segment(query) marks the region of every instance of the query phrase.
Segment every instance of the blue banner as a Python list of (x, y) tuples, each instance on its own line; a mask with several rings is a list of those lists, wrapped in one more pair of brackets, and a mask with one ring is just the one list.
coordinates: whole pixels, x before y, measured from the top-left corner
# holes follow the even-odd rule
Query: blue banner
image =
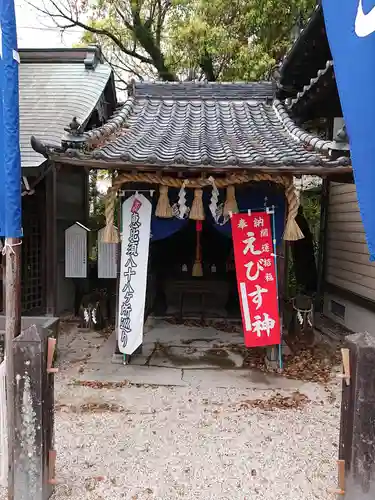
[(7, 237), (21, 237), (21, 167), (19, 137), (19, 87), (18, 74), (19, 56), (17, 50), (17, 38), (14, 0), (0, 0), (0, 90), (1, 94), (0, 115), (0, 166), (0, 236)]
[(375, 0), (323, 0), (323, 10), (328, 38), (334, 62), (334, 66), (337, 84), (344, 117), (350, 141), (352, 161), (361, 215), (366, 233), (370, 256), (370, 260), (375, 261), (375, 197), (374, 193), (375, 185)]

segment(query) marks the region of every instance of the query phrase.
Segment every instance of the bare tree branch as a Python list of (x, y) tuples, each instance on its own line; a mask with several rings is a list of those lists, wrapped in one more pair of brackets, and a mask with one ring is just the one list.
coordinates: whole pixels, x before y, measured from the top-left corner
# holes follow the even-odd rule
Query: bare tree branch
[(117, 6), (115, 4), (115, 10), (118, 15), (121, 19), (127, 29), (132, 32), (134, 31), (134, 26), (131, 25), (126, 19), (123, 13), (119, 10)]
[(104, 53), (103, 52), (103, 57), (106, 62), (111, 65), (115, 78), (117, 82), (121, 82), (126, 86), (127, 86), (127, 82), (123, 79), (121, 75), (117, 70), (118, 69), (114, 67), (117, 65), (115, 65), (106, 57)]
[[(128, 55), (137, 59), (146, 64), (153, 64), (153, 60), (127, 48), (116, 35), (105, 29), (100, 29), (82, 22), (78, 19), (74, 19), (71, 14), (64, 13), (58, 6), (54, 0), (50, 0), (51, 3), (60, 14), (54, 14), (49, 11), (30, 3), (31, 6), (40, 12), (51, 17), (59, 28), (63, 30), (68, 29), (71, 27), (79, 27), (91, 33), (105, 36), (112, 40), (115, 45), (123, 52)], [(56, 22), (57, 18), (64, 19), (70, 23), (62, 25)]]
[[(87, 32), (97, 36), (107, 38), (121, 53), (134, 59), (143, 64), (155, 67), (161, 79), (175, 81), (176, 77), (167, 66), (160, 46), (161, 32), (170, 1), (166, 0), (164, 6), (161, 0), (153, 0), (147, 8), (148, 17), (147, 21), (142, 20), (141, 9), (144, 4), (143, 0), (132, 0), (127, 4), (129, 18), (120, 6), (114, 1), (109, 4), (118, 19), (119, 26), (123, 26), (134, 40), (124, 43), (119, 32), (114, 28), (109, 29), (95, 25), (95, 19), (92, 19), (92, 23), (82, 21), (79, 17), (80, 11), (77, 0), (68, 0), (63, 4), (57, 0), (48, 0), (52, 8), (47, 7), (43, 2), (43, 7), (37, 6), (29, 1), (30, 5), (39, 12), (50, 17), (58, 28), (63, 31), (73, 27), (78, 27)], [(153, 27), (156, 21), (157, 27), (155, 34)], [(95, 18), (101, 19), (97, 12)], [(104, 10), (101, 14), (110, 14)], [(137, 69), (132, 72), (137, 75)], [(132, 43), (132, 49), (128, 44)], [(137, 47), (142, 49), (140, 53)]]

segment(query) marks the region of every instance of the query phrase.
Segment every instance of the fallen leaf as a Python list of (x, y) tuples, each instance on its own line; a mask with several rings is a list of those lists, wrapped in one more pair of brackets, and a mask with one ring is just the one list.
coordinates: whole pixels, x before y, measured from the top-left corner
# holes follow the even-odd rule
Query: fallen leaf
[(258, 408), (267, 411), (271, 411), (277, 409), (300, 409), (304, 406), (310, 401), (308, 397), (304, 394), (300, 393), (297, 391), (290, 396), (283, 396), (278, 393), (268, 399), (262, 399), (246, 400), (239, 403), (235, 405), (238, 410), (245, 409), (254, 408)]

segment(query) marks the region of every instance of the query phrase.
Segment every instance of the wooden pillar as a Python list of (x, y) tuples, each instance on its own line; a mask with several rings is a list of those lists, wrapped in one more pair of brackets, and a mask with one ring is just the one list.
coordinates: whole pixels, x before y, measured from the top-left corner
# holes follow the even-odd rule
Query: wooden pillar
[(90, 203), (89, 182), (89, 170), (84, 170), (83, 173), (83, 212), (84, 216), (83, 220), (83, 224), (87, 226), (89, 223), (90, 213)]
[(117, 270), (116, 285), (115, 308), (115, 328), (116, 336), (115, 334), (116, 341), (115, 350), (114, 354), (119, 355), (121, 354), (120, 350), (119, 350), (117, 338), (119, 325), (118, 324), (118, 311), (120, 306), (119, 299), (119, 287), (121, 271), (121, 235), (123, 230), (122, 225), (122, 205), (124, 200), (122, 196), (119, 196), (119, 200), (117, 204), (118, 216), (118, 229), (120, 237), (120, 241), (117, 245)]
[(42, 402), (43, 398), (42, 389), (42, 364), (43, 353), (42, 342), (36, 326), (31, 326), (19, 335), (13, 342), (15, 383), (14, 398), (15, 430), (14, 463), (14, 475), (15, 479), (14, 500), (24, 500), (31, 498), (38, 500), (42, 500), (43, 486), (43, 439), (42, 416)]
[[(324, 306), (325, 279), (326, 263), (327, 237), (328, 209), (329, 211), (329, 198), (330, 182), (328, 178), (323, 178), (321, 196), (321, 209), (320, 220), (319, 243), (317, 262), (317, 291), (314, 303), (314, 309), (315, 313), (319, 313), (323, 312)], [(327, 124), (325, 134), (326, 140), (333, 140), (334, 130), (334, 118), (327, 118)]]
[[(5, 341), (6, 375), (7, 401), (13, 402), (15, 393), (15, 371), (13, 351), (13, 339), (21, 332), (21, 240), (18, 238), (6, 238), (5, 243), (8, 246), (6, 254), (5, 293)], [(15, 478), (15, 472), (14, 468), (15, 458), (15, 433), (14, 429), (15, 421), (14, 406), (12, 404), (7, 405), (8, 449), (8, 499), (13, 500), (14, 496)]]
[(324, 296), (325, 269), (327, 241), (327, 227), (329, 203), (329, 179), (324, 179), (322, 184), (321, 205), (319, 240), (319, 244), (317, 268), (318, 277), (317, 282), (317, 292), (315, 300), (315, 312), (323, 312)]
[(48, 331), (39, 327), (32, 325), (13, 340), (14, 367), (15, 371), (14, 401), (15, 429), (14, 452), (14, 475), (15, 481), (14, 500), (46, 500), (51, 496), (55, 482), (54, 476), (55, 458), (55, 453), (53, 449), (54, 422), (53, 415), (53, 375), (57, 370), (52, 368), (55, 341), (49, 342), (48, 337)]
[(46, 303), (46, 314), (49, 316), (56, 316), (57, 298), (57, 229), (56, 206), (56, 188), (57, 176), (56, 167), (54, 166), (47, 176), (46, 179), (46, 241), (45, 283)]
[(359, 333), (347, 337), (345, 347), (349, 349), (349, 355), (350, 379), (343, 381), (340, 436), (339, 458), (345, 461), (345, 479), (340, 486), (343, 491), (342, 497), (348, 500), (367, 500), (375, 498), (375, 368), (375, 335), (367, 333)]

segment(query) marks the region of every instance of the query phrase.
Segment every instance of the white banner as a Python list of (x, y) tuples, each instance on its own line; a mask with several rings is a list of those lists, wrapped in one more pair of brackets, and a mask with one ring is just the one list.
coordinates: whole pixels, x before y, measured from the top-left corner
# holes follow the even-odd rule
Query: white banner
[(151, 224), (151, 216), (152, 206), (149, 200), (139, 193), (127, 199), (122, 205), (122, 230), (121, 253), (121, 270), (119, 286), (118, 327), (118, 346), (121, 353), (130, 355), (142, 344), (143, 336), (145, 302), (146, 298), (147, 273)]

